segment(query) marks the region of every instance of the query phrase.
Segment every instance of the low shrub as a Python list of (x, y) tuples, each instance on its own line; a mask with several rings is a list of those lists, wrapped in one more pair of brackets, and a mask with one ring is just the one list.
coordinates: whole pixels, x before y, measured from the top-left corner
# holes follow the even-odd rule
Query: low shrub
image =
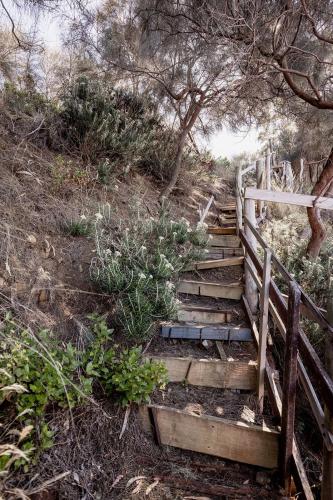
[(73, 408), (83, 403), (91, 395), (95, 381), (99, 381), (109, 396), (116, 397), (122, 405), (146, 402), (155, 387), (163, 387), (167, 380), (167, 372), (164, 364), (141, 360), (141, 349), (137, 347), (123, 350), (117, 345), (112, 345), (112, 331), (108, 328), (104, 319), (95, 315), (91, 316), (93, 337), (84, 350), (78, 350), (69, 343), (62, 347), (53, 339), (51, 331), (41, 330), (37, 337), (29, 331), (18, 327), (9, 314), (4, 319), (0, 331), (0, 406), (6, 403), (12, 406), (14, 411), (6, 424), (0, 430), (0, 475), (6, 475), (12, 467), (18, 468), (22, 465), (28, 471), (29, 462), (35, 462), (39, 452), (52, 446), (54, 434), (48, 425), (46, 416), (49, 408), (55, 406)]
[[(112, 86), (109, 82), (81, 77), (65, 90), (61, 99), (61, 108), (60, 115), (63, 123), (64, 139), (80, 151), (83, 156), (93, 162), (97, 163), (98, 177), (102, 184), (108, 184), (110, 172), (117, 172), (128, 171), (130, 167), (136, 167), (147, 174), (155, 176), (158, 180), (164, 180), (170, 178), (177, 152), (177, 136), (175, 131), (164, 121), (162, 116), (158, 113), (156, 104), (146, 96), (132, 93)], [(187, 163), (187, 168), (192, 162), (190, 153), (192, 148), (188, 147), (184, 153), (183, 163)]]
[(104, 292), (117, 294), (117, 317), (128, 336), (140, 339), (146, 338), (156, 320), (170, 319), (175, 315), (177, 308), (177, 300), (173, 282), (178, 274), (182, 270), (191, 262), (200, 258), (207, 239), (204, 226), (192, 230), (185, 218), (178, 221), (171, 221), (167, 210), (162, 209), (158, 218), (143, 220), (139, 217), (131, 223), (130, 227), (120, 230), (117, 238), (113, 235), (108, 222), (102, 215), (96, 225), (96, 256), (91, 263), (91, 278)]
[[(43, 330), (38, 333), (38, 337), (33, 335), (30, 331), (19, 328), (8, 314), (3, 322), (0, 334), (0, 369), (2, 376), (1, 390), (2, 394), (2, 403), (6, 400), (15, 403), (17, 414), (14, 420), (23, 427), (20, 432), (29, 428), (29, 435), (26, 433), (22, 449), (25, 455), (15, 459), (15, 466), (26, 465), (29, 457), (36, 446), (40, 449), (45, 449), (53, 445), (53, 435), (45, 420), (45, 413), (48, 406), (52, 404), (72, 408), (81, 402), (83, 397), (91, 392), (91, 383), (87, 377), (78, 382), (76, 374), (79, 366), (75, 350), (70, 343), (64, 349), (60, 349), (53, 340), (49, 331)], [(2, 456), (0, 463), (2, 468), (7, 471), (12, 462), (9, 453)], [(74, 383), (75, 379), (79, 385)]]

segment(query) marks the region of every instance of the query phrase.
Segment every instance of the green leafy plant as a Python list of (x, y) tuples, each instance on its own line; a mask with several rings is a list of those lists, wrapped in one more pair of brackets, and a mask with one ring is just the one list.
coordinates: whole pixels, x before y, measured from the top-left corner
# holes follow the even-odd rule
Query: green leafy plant
[(167, 372), (164, 364), (150, 361), (151, 360), (142, 361), (141, 356), (141, 348), (135, 347), (121, 351), (118, 345), (114, 345), (110, 346), (113, 331), (107, 327), (105, 319), (95, 315), (91, 315), (90, 318), (93, 324), (93, 330), (95, 337), (87, 349), (83, 357), (83, 364), (87, 375), (93, 376), (100, 381), (110, 395), (116, 393), (120, 399), (121, 405), (126, 405), (130, 403), (141, 403), (147, 401), (150, 395), (156, 387), (162, 388), (165, 384), (167, 380)]
[[(15, 419), (25, 427), (30, 429), (30, 436), (25, 441), (22, 447), (23, 451), (28, 454), (35, 447), (42, 450), (53, 445), (53, 433), (49, 428), (45, 419), (45, 415), (49, 406), (55, 404), (59, 406), (72, 408), (81, 403), (85, 396), (91, 394), (92, 379), (85, 377), (78, 378), (79, 361), (77, 352), (69, 342), (62, 350), (52, 338), (51, 332), (42, 329), (37, 336), (28, 330), (19, 327), (8, 313), (4, 320), (0, 334), (0, 369), (5, 379), (5, 384), (1, 389), (6, 398), (10, 390), (10, 400), (15, 406), (17, 414)], [(15, 460), (15, 467), (27, 463), (26, 457), (22, 457)], [(22, 386), (22, 390), (11, 391), (11, 388), (17, 388)]]
[(126, 405), (131, 402), (140, 403), (148, 401), (151, 394), (156, 388), (163, 388), (167, 382), (167, 371), (165, 365), (160, 362), (155, 362), (148, 360), (142, 363), (141, 360), (141, 348), (135, 347), (130, 349), (124, 350), (116, 361), (113, 374), (109, 383), (120, 396), (122, 405)]
[(4, 319), (0, 332), (0, 406), (5, 402), (9, 403), (14, 411), (13, 416), (0, 430), (0, 475), (8, 474), (10, 468), (23, 466), (24, 470), (28, 470), (30, 462), (35, 462), (40, 451), (50, 448), (54, 441), (54, 434), (47, 424), (47, 412), (49, 407), (55, 406), (71, 408), (84, 403), (87, 397), (92, 393), (94, 382), (98, 381), (111, 397), (116, 396), (122, 405), (147, 401), (155, 388), (162, 388), (167, 380), (167, 372), (164, 364), (142, 359), (141, 348), (135, 347), (123, 350), (117, 345), (112, 344), (113, 329), (109, 329), (104, 318), (96, 315), (91, 315), (93, 337), (87, 342), (85, 349), (78, 351), (70, 343), (60, 348), (52, 337), (51, 332), (44, 330), (39, 332), (38, 337), (27, 330), (19, 328), (9, 314)]

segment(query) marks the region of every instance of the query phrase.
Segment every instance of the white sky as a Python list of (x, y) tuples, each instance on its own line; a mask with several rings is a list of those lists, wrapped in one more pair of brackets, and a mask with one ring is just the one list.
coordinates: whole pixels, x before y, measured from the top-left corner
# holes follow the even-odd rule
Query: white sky
[[(260, 146), (258, 139), (258, 131), (254, 128), (240, 133), (234, 133), (226, 129), (215, 133), (209, 140), (204, 143), (206, 147), (210, 150), (214, 157), (224, 156), (230, 159), (234, 155), (245, 152), (250, 154), (256, 152)], [(45, 43), (46, 47), (54, 50), (61, 49), (61, 29), (63, 20), (53, 14), (44, 14), (40, 16), (38, 26), (39, 30), (39, 34), (38, 38)], [(27, 26), (31, 21), (27, 15), (19, 21), (21, 25)], [(89, 0), (88, 7), (93, 7), (99, 4), (101, 0)]]
[(258, 138), (258, 131), (254, 128), (237, 134), (226, 129), (215, 133), (209, 140), (207, 144), (208, 147), (211, 151), (214, 157), (224, 156), (230, 159), (233, 156), (244, 152), (249, 153), (254, 153), (261, 147)]

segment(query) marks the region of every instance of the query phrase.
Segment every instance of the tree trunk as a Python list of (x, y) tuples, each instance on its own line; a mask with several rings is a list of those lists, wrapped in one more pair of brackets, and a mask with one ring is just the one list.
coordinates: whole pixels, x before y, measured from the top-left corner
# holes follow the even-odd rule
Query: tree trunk
[(186, 138), (191, 131), (195, 122), (199, 115), (202, 108), (202, 104), (204, 99), (204, 94), (201, 94), (199, 102), (194, 103), (187, 111), (179, 137), (176, 157), (174, 170), (171, 177), (170, 181), (162, 192), (160, 196), (160, 202), (169, 197), (176, 184), (181, 170), (183, 154)]
[(180, 135), (177, 149), (177, 153), (175, 162), (175, 166), (170, 180), (162, 192), (160, 196), (160, 200), (168, 198), (175, 186), (177, 182), (181, 168), (184, 148), (187, 135), (188, 132), (187, 129), (183, 129)]
[[(311, 258), (314, 258), (318, 257), (322, 245), (326, 237), (326, 231), (320, 215), (320, 209), (315, 207), (307, 208), (308, 218), (312, 233), (308, 245), (306, 254)], [(311, 194), (315, 196), (324, 196), (328, 190), (333, 180), (333, 149), (332, 147), (330, 154), (320, 175), (318, 180), (314, 186)]]

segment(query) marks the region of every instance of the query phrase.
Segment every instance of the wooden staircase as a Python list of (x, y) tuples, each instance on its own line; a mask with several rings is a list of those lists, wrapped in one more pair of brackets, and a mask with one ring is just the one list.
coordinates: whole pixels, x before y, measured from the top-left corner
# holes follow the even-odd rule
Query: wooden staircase
[[(159, 444), (214, 456), (219, 458), (272, 470), (278, 466), (279, 429), (274, 426), (269, 410), (263, 415), (259, 413), (259, 407), (254, 403), (251, 408), (241, 404), (246, 401), (256, 402), (257, 374), (257, 356), (250, 326), (246, 321), (241, 301), (243, 293), (243, 250), (235, 226), (229, 227), (229, 222), (222, 224), (220, 219), (221, 226), (208, 226), (210, 251), (204, 260), (195, 263), (178, 283), (178, 291), (182, 304), (179, 310), (177, 322), (162, 324), (161, 335), (165, 342), (166, 350), (147, 354), (148, 358), (163, 361), (167, 367), (169, 378), (167, 390), (172, 392), (176, 383), (178, 393), (183, 391), (181, 403), (171, 404), (169, 400), (156, 400), (140, 410), (143, 425), (146, 431), (152, 432)], [(220, 391), (221, 404), (211, 413), (203, 408), (199, 413), (197, 403), (187, 401), (187, 392), (190, 387), (209, 391), (213, 388)], [(228, 222), (230, 214), (235, 218), (235, 203), (217, 207)], [(238, 408), (235, 418), (224, 404), (230, 395)], [(193, 354), (189, 356), (179, 355), (178, 345), (191, 346)], [(212, 356), (205, 353), (205, 345), (215, 352)], [(200, 280), (196, 279), (200, 270)]]

